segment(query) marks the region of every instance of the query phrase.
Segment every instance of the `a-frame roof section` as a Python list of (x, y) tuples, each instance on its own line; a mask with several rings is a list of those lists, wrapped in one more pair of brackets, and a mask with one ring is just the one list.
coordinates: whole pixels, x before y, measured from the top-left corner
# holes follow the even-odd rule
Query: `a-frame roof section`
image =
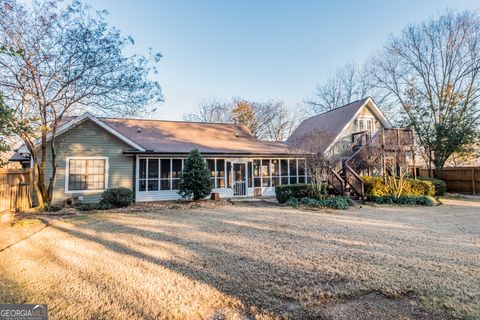
[(287, 140), (287, 144), (293, 145), (297, 142), (302, 140), (310, 134), (320, 131), (327, 133), (331, 140), (331, 142), (326, 144), (327, 148), (323, 151), (326, 152), (342, 137), (342, 132), (347, 129), (364, 107), (368, 107), (374, 114), (384, 127), (391, 127), (392, 125), (375, 103), (372, 98), (368, 97), (367, 98), (361, 99), (343, 106), (304, 120), (300, 124), (294, 131)]

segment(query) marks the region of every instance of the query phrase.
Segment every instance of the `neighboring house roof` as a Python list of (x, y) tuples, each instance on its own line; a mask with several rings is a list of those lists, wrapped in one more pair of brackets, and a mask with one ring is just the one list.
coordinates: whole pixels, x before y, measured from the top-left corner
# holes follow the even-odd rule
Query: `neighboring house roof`
[(121, 134), (136, 142), (149, 152), (164, 153), (187, 153), (196, 148), (203, 153), (263, 154), (286, 154), (288, 146), (282, 142), (274, 142), (260, 141), (253, 137), (249, 130), (245, 126), (230, 124), (208, 123), (173, 121), (130, 119), (100, 118), (100, 120)]
[(385, 128), (386, 127), (391, 127), (391, 124), (382, 112), (370, 97), (362, 99), (304, 120), (300, 124), (289, 137), (286, 142), (290, 145), (294, 145), (308, 137), (308, 135), (317, 132), (324, 134), (325, 138), (328, 139), (320, 151), (327, 152), (342, 136), (342, 132), (353, 122), (356, 117), (365, 106), (368, 106)]
[(30, 156), (27, 154), (22, 154), (18, 152), (16, 152), (10, 157), (9, 161), (17, 161), (19, 162), (30, 161)]

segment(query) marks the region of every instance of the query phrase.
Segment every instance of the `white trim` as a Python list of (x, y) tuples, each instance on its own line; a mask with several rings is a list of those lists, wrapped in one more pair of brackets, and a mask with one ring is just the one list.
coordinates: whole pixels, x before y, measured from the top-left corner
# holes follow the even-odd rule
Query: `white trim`
[(136, 155), (135, 164), (135, 199), (136, 203), (138, 201), (139, 189), (139, 157), (140, 156)]
[(357, 111), (355, 114), (343, 128), (337, 136), (329, 146), (325, 149), (324, 154), (328, 153), (330, 150), (338, 141), (339, 140), (344, 137), (343, 133), (352, 123), (357, 117), (362, 110), (367, 106), (369, 106), (374, 114), (380, 121), (384, 127), (388, 128), (392, 127), (392, 125), (388, 119), (387, 119), (383, 113), (378, 107), (373, 100), (369, 97), (364, 103)]
[[(102, 192), (108, 189), (109, 167), (109, 157), (105, 157), (95, 156), (88, 157), (76, 156), (72, 157), (66, 156), (65, 183), (64, 193), (68, 194), (85, 194)], [(88, 190), (68, 190), (69, 182), (69, 164), (70, 160), (105, 160), (104, 184), (104, 189)]]
[[(147, 151), (143, 147), (139, 145), (127, 137), (123, 135), (116, 130), (104, 123), (99, 119), (87, 112), (80, 116), (76, 117), (70, 121), (58, 127), (56, 131), (56, 136), (61, 134), (82, 123), (87, 120), (91, 120), (92, 121), (119, 139), (131, 146), (141, 151)], [(18, 153), (29, 153), (28, 148), (24, 145), (18, 149)], [(40, 138), (34, 141), (34, 145), (39, 145), (42, 140)], [(47, 133), (47, 141), (51, 140), (51, 133)]]

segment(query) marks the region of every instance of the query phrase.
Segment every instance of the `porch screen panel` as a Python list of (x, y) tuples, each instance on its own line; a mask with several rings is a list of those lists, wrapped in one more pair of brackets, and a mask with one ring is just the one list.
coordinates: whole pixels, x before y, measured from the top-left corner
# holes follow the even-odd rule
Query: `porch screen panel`
[(260, 172), (261, 172), (260, 165), (261, 167), (260, 160), (254, 160), (253, 163), (253, 169), (254, 187), (260, 187), (262, 186), (262, 182)]
[(248, 187), (251, 188), (253, 187), (253, 163), (254, 162), (251, 161), (247, 162), (248, 172)]
[(225, 188), (225, 160), (223, 159), (217, 159), (216, 162), (216, 177), (217, 181), (216, 186), (218, 188)]
[(262, 186), (265, 187), (269, 187), (270, 185), (270, 160), (268, 159), (263, 159), (262, 162)]
[(306, 171), (305, 164), (305, 160), (303, 159), (298, 159), (298, 183), (305, 183), (305, 175)]
[(270, 165), (271, 171), (272, 180), (271, 183), (272, 187), (278, 186), (280, 183), (280, 161), (277, 159), (272, 159), (271, 162), (271, 167)]
[(159, 160), (157, 159), (147, 159), (148, 167), (148, 180), (147, 185), (148, 191), (158, 191), (159, 189)]
[(232, 187), (232, 178), (231, 174), (232, 174), (231, 162), (227, 162), (227, 171), (226, 169), (227, 175), (227, 187), (230, 188)]
[(211, 185), (212, 188), (215, 188), (215, 160), (213, 159), (208, 159), (206, 160), (207, 164), (207, 167), (210, 173), (210, 177)]
[(160, 178), (161, 176), (160, 183), (160, 190), (170, 190), (171, 188), (170, 184), (171, 172), (171, 159), (161, 159), (160, 166)]
[(179, 183), (182, 172), (182, 159), (172, 159), (172, 190), (178, 190), (178, 183)]
[(282, 185), (285, 185), (289, 183), (288, 174), (288, 160), (286, 159), (282, 159), (281, 161), (280, 159), (281, 182)]
[(296, 159), (289, 159), (289, 170), (290, 176), (289, 183), (292, 184), (296, 184), (297, 182), (297, 164)]
[(147, 170), (147, 159), (140, 159), (139, 162), (139, 191), (146, 191), (146, 182), (147, 176), (146, 178)]

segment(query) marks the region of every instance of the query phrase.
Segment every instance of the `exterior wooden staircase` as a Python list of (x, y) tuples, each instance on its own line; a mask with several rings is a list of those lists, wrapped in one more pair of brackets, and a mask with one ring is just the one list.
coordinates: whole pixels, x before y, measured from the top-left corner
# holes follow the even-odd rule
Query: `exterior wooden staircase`
[(352, 152), (351, 156), (343, 160), (339, 166), (340, 170), (331, 169), (328, 178), (328, 182), (333, 188), (336, 194), (358, 199), (363, 199), (365, 196), (364, 185), (364, 181), (361, 177), (365, 171), (384, 160), (387, 155), (397, 154), (401, 152), (414, 151), (414, 139), (413, 130), (402, 128), (381, 128), (374, 136), (370, 138), (367, 132), (361, 132), (354, 134), (351, 150)]

